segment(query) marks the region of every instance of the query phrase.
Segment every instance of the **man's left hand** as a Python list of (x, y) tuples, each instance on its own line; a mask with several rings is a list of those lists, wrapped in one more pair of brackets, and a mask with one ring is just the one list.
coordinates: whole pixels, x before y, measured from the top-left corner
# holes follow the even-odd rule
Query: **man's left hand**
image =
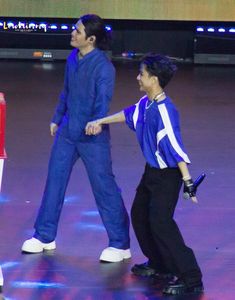
[(184, 186), (183, 193), (184, 191), (184, 196), (187, 200), (187, 198), (191, 198), (191, 199), (194, 203), (198, 203), (196, 196), (197, 187), (194, 184), (193, 180), (191, 179), (187, 180), (184, 181)]
[(96, 121), (91, 121), (93, 122), (88, 122), (86, 126), (85, 131), (87, 135), (99, 135), (97, 134), (101, 133), (102, 129), (102, 126)]

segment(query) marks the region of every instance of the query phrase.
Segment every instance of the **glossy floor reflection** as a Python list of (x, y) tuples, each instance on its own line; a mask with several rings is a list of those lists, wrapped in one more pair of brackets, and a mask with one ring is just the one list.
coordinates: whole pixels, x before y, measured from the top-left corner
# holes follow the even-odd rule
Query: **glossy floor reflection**
[[(194, 249), (204, 276), (205, 294), (196, 296), (190, 295), (183, 297), (164, 297), (161, 292), (161, 286), (153, 280), (135, 278), (130, 273), (130, 268), (135, 263), (142, 263), (145, 259), (139, 249), (136, 239), (131, 228), (131, 239), (132, 259), (116, 264), (99, 263), (98, 259), (101, 252), (107, 245), (107, 236), (98, 214), (83, 165), (79, 161), (74, 169), (68, 189), (59, 227), (56, 251), (33, 255), (22, 255), (20, 249), (23, 241), (32, 235), (34, 222), (44, 186), (50, 149), (53, 141), (49, 134), (49, 124), (63, 81), (64, 62), (46, 63), (27, 61), (0, 61), (0, 90), (5, 93), (7, 104), (7, 126), (6, 147), (8, 155), (4, 170), (3, 185), (0, 201), (0, 262), (4, 276), (4, 300), (149, 300), (164, 299), (187, 300), (235, 300), (235, 266), (234, 262), (235, 244), (235, 212), (233, 195), (235, 174), (234, 150), (235, 146), (235, 128), (234, 123), (235, 115), (235, 67), (227, 66), (203, 66), (181, 65), (177, 74), (167, 90), (177, 105), (181, 114), (182, 131), (186, 147), (192, 162), (190, 169), (194, 178), (204, 171), (208, 175), (198, 192), (199, 205), (195, 205), (180, 199), (175, 216), (188, 245)], [(112, 125), (112, 148), (114, 172), (129, 212), (135, 191), (144, 167), (144, 160), (136, 142), (134, 134), (124, 125)], [(133, 63), (117, 63), (117, 81), (111, 112), (116, 112), (138, 100), (142, 95), (138, 90), (136, 79), (139, 67)]]

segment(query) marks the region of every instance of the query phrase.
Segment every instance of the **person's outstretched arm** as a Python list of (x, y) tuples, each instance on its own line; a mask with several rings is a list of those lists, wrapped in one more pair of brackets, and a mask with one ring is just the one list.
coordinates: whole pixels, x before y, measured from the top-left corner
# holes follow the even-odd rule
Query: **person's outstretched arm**
[(99, 133), (101, 128), (102, 124), (106, 124), (115, 123), (125, 122), (125, 116), (124, 111), (122, 111), (115, 114), (99, 119), (92, 121), (87, 123), (85, 130), (86, 134), (89, 135), (95, 135)]

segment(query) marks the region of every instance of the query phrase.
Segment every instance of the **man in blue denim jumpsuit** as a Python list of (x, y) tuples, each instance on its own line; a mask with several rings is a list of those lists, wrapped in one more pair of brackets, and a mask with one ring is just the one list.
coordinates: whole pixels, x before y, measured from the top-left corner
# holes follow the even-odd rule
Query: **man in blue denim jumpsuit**
[(131, 257), (129, 235), (129, 219), (118, 187), (114, 179), (110, 150), (110, 138), (108, 125), (103, 127), (102, 132), (94, 136), (88, 136), (84, 133), (87, 122), (107, 115), (114, 88), (115, 70), (112, 64), (101, 49), (107, 44), (108, 36), (102, 19), (95, 15), (85, 15), (80, 18), (71, 34), (71, 45), (75, 48), (67, 59), (65, 74), (64, 87), (62, 94), (50, 127), (51, 135), (56, 137), (53, 146), (49, 163), (47, 181), (40, 209), (35, 224), (35, 233), (33, 238), (25, 241), (22, 247), (23, 252), (36, 253), (56, 248), (55, 239), (59, 220), (69, 179), (75, 162), (81, 157), (87, 171), (98, 209), (109, 238), (109, 247), (103, 250), (99, 260), (110, 262), (117, 262)]

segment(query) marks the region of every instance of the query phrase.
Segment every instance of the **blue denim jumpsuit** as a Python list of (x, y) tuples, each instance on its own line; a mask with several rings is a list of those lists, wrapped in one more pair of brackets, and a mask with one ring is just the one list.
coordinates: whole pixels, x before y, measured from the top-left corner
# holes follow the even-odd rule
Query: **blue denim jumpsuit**
[(115, 70), (112, 64), (106, 56), (104, 52), (96, 48), (79, 60), (77, 49), (73, 50), (67, 60), (65, 73), (64, 88), (54, 116), (52, 122), (56, 123), (59, 127), (52, 150), (48, 168), (48, 175), (41, 205), (35, 224), (35, 232), (34, 237), (45, 243), (53, 241), (56, 237), (58, 224), (62, 208), (69, 179), (75, 162), (80, 158), (84, 163), (91, 185), (98, 209), (109, 238), (109, 246), (121, 249), (128, 249), (130, 245), (129, 234), (129, 218), (119, 189), (115, 181), (112, 169), (112, 164), (110, 150), (110, 142), (109, 127), (105, 125), (100, 135), (94, 136), (89, 136), (85, 135), (85, 127), (88, 121), (103, 117), (107, 115), (113, 92), (115, 76)]

